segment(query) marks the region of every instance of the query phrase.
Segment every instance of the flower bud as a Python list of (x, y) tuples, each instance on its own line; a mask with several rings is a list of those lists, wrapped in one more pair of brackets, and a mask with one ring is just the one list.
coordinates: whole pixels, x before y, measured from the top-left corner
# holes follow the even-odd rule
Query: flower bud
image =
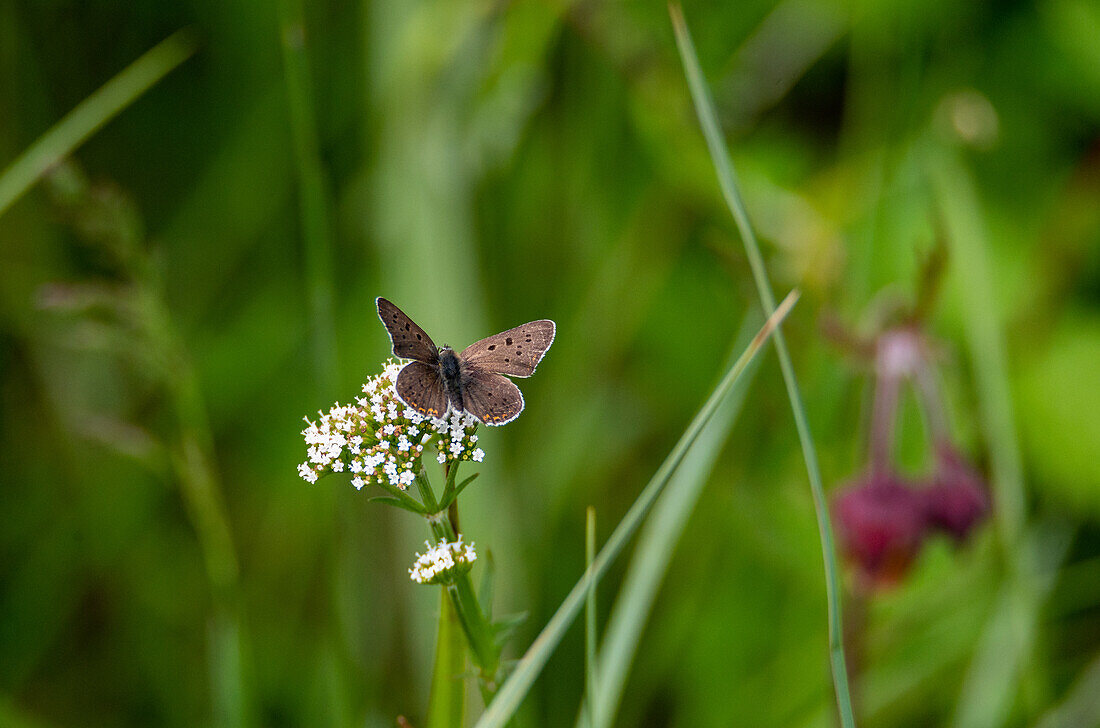
[(925, 502), (926, 517), (930, 526), (949, 534), (957, 541), (963, 541), (976, 524), (984, 518), (989, 510), (988, 488), (982, 476), (948, 443), (942, 442), (936, 446), (936, 466), (932, 485), (922, 492)]
[(834, 497), (833, 513), (841, 547), (848, 559), (858, 566), (864, 578), (875, 584), (894, 584), (904, 575), (919, 549), (924, 535), (926, 523), (924, 502), (920, 494), (907, 486), (898, 474), (884, 471), (868, 474)]

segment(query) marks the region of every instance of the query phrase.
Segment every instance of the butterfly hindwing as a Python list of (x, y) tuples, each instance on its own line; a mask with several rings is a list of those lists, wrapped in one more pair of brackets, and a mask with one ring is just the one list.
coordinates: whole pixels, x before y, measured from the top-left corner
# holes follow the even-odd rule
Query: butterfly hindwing
[(479, 369), (466, 366), (462, 375), (462, 397), (465, 410), (485, 424), (491, 426), (502, 425), (516, 418), (524, 408), (524, 402), (521, 392), (515, 384), (503, 376)]
[(549, 320), (539, 320), (530, 322), (471, 344), (459, 355), (462, 360), (478, 369), (513, 376), (530, 377), (554, 340), (556, 329), (554, 322)]
[(379, 318), (386, 327), (391, 339), (394, 355), (400, 358), (412, 359), (430, 364), (438, 363), (438, 351), (428, 334), (396, 306), (385, 298), (379, 297), (376, 302)]
[(436, 368), (419, 361), (413, 361), (406, 365), (398, 374), (395, 385), (398, 396), (406, 404), (424, 416), (440, 419), (445, 414), (448, 404), (442, 381)]

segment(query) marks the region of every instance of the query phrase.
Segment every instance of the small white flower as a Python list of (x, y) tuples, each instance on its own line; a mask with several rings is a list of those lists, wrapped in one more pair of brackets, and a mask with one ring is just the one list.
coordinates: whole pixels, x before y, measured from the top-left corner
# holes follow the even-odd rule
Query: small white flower
[(298, 466), (299, 476), (311, 483), (327, 472), (350, 472), (356, 488), (374, 482), (404, 489), (414, 482), (426, 444), (434, 438), (438, 462), (482, 461), (485, 452), (475, 446), (477, 420), (467, 413), (449, 410), (439, 419), (426, 418), (407, 406), (397, 396), (394, 384), (404, 364), (390, 359), (384, 366), (380, 375), (368, 379), (362, 386), (362, 396), (356, 396), (352, 405), (335, 404), (326, 412), (319, 411), (316, 421), (303, 418), (307, 426), (302, 432), (307, 452), (307, 461)]
[(429, 583), (449, 582), (457, 574), (469, 570), (477, 557), (473, 543), (464, 544), (461, 535), (456, 542), (443, 542), (434, 546), (426, 541), (427, 551), (422, 555), (418, 553), (415, 563), (409, 570), (410, 578), (420, 584)]

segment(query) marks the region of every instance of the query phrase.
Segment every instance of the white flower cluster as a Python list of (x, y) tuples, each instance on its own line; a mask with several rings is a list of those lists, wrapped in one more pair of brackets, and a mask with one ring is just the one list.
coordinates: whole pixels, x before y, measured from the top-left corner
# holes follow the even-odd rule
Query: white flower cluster
[(464, 544), (460, 535), (456, 542), (443, 542), (434, 546), (426, 541), (427, 551), (422, 555), (418, 553), (416, 562), (409, 570), (410, 578), (420, 584), (430, 584), (444, 582), (456, 574), (470, 569), (477, 558), (473, 543)]
[(479, 437), (474, 433), (478, 420), (468, 413), (451, 411), (442, 420), (434, 421), (435, 426), (440, 435), (436, 442), (438, 450), (437, 461), (442, 464), (450, 460), (460, 460), (482, 462), (484, 455), (483, 450), (475, 445)]
[(477, 439), (474, 430), (478, 421), (466, 413), (452, 413), (441, 420), (426, 418), (404, 404), (397, 396), (394, 384), (403, 364), (391, 360), (387, 361), (381, 374), (366, 381), (362, 388), (364, 396), (357, 397), (354, 405), (335, 405), (326, 413), (320, 411), (317, 423), (306, 420), (308, 427), (302, 431), (307, 447), (308, 460), (298, 466), (299, 475), (312, 484), (325, 472), (351, 472), (353, 485), (359, 489), (371, 483), (388, 484), (404, 490), (415, 480), (415, 473), (425, 444), (436, 435), (439, 462), (458, 460), (482, 461), (485, 453), (475, 446)]

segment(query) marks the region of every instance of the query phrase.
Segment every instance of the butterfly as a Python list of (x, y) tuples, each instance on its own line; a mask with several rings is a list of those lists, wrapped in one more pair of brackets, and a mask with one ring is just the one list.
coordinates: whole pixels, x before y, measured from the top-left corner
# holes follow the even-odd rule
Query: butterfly
[(398, 396), (404, 403), (424, 416), (441, 419), (450, 410), (467, 412), (486, 425), (502, 425), (515, 419), (524, 408), (524, 401), (518, 386), (504, 376), (530, 377), (555, 338), (556, 324), (550, 320), (533, 321), (476, 342), (458, 353), (446, 345), (438, 349), (427, 333), (396, 306), (381, 296), (376, 301), (379, 317), (390, 335), (395, 357), (414, 360), (399, 371), (395, 385)]

